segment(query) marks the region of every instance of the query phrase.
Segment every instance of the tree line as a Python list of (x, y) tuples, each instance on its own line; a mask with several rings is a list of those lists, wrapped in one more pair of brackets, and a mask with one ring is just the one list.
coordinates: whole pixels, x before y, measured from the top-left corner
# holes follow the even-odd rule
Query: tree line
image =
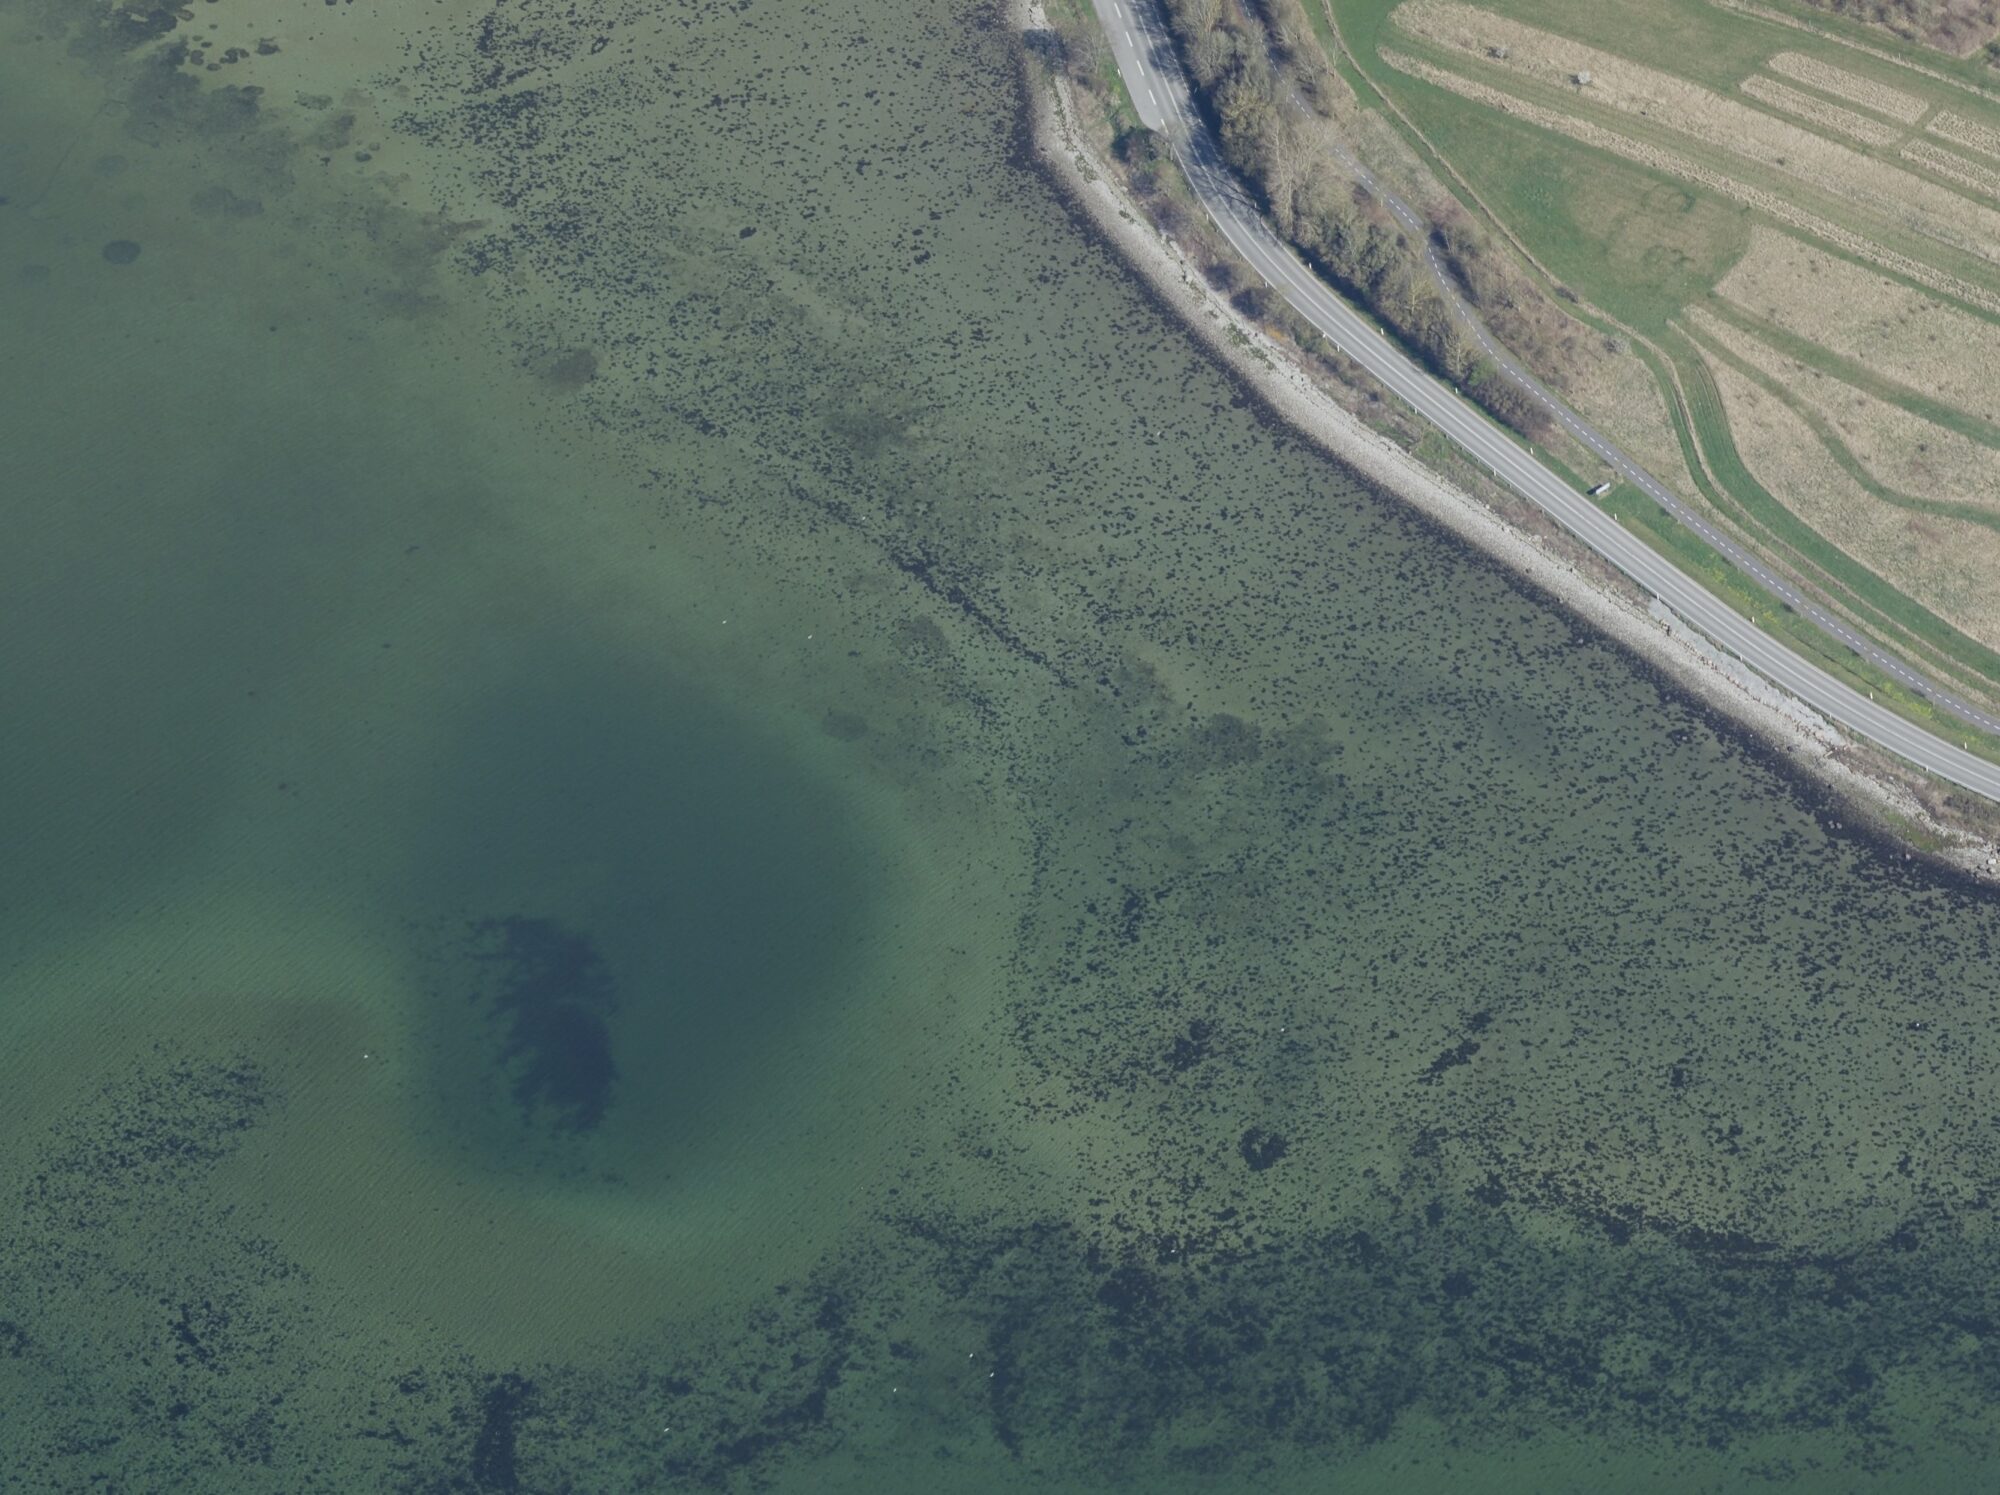
[[(1297, 0), (1163, 0), (1170, 26), (1230, 164), (1257, 191), (1274, 226), (1333, 284), (1366, 307), (1435, 373), (1453, 383), (1502, 421), (1536, 441), (1550, 434), (1550, 419), (1539, 402), (1497, 371), (1473, 341), (1424, 265), (1424, 244), (1413, 239), (1376, 198), (1350, 178), (1333, 157), (1325, 123), (1311, 105), (1321, 81), (1315, 70), (1297, 65), (1314, 45)], [(1477, 291), (1474, 267), (1484, 253), (1468, 223), (1458, 220), (1439, 236), (1469, 294)]]
[(1851, 18), (1883, 26), (1900, 37), (1961, 56), (1983, 45), (1983, 55), (1990, 66), (2000, 62), (2000, 42), (1993, 39), (2000, 28), (2000, 0), (1805, 0), (1809, 4)]

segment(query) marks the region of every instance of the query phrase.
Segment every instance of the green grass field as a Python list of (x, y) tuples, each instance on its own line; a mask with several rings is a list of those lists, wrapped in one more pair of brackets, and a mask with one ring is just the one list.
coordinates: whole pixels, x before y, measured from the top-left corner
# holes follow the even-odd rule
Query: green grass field
[(1748, 244), (1749, 213), (1733, 204), (1704, 200), (1673, 179), (1511, 118), (1391, 68), (1377, 55), (1379, 45), (1414, 50), (1389, 19), (1399, 0), (1315, 0), (1334, 20), (1371, 92), (1390, 98), (1421, 132), (1424, 142), (1466, 179), (1552, 275), (1616, 317), (1650, 334), (1665, 331), (1666, 323), (1688, 300), (1707, 291)]

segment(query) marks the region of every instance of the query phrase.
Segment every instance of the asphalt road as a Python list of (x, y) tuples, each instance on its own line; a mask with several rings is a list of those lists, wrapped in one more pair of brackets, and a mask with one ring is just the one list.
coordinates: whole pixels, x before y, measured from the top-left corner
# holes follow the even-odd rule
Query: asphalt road
[[(1143, 124), (1165, 136), (1211, 218), (1240, 255), (1309, 322), (1500, 480), (1534, 503), (1704, 635), (1827, 717), (1953, 783), (2000, 802), (2000, 768), (1871, 700), (1794, 652), (1672, 564), (1519, 446), (1453, 390), (1414, 363), (1320, 279), (1276, 236), (1220, 154), (1219, 145), (1191, 103), (1188, 83), (1152, 0), (1092, 0)], [(1815, 625), (1964, 721), (2000, 734), (2000, 721), (1860, 638), (1715, 529), (1600, 433), (1593, 430), (1516, 364), (1472, 317), (1432, 255), (1432, 270), (1501, 371), (1525, 385), (1614, 470)], [(1409, 207), (1381, 191), (1349, 156), (1346, 163), (1364, 178), (1418, 240), (1426, 237)]]

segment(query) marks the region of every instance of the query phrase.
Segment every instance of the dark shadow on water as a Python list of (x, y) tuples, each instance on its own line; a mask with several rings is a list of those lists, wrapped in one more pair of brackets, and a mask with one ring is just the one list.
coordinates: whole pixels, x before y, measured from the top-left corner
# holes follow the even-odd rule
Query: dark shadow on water
[(420, 925), (433, 1004), (427, 1028), (440, 1135), (502, 1169), (644, 1173), (691, 1134), (757, 1124), (773, 1043), (789, 1043), (801, 1023), (838, 1024), (846, 957), (870, 928), (878, 861), (832, 770), (802, 760), (728, 704), (641, 658), (610, 658), (557, 639), (522, 650), (523, 667), (463, 713), (438, 764), (412, 898), (438, 911)]

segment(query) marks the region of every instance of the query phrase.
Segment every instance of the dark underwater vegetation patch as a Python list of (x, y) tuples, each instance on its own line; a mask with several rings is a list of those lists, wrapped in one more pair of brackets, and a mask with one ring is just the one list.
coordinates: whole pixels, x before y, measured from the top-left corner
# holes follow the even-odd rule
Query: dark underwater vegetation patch
[(500, 1037), (495, 1061), (524, 1123), (573, 1133), (592, 1131), (603, 1122), (619, 1075), (613, 1056), (609, 1022), (618, 1005), (610, 971), (591, 941), (549, 919), (515, 916), (472, 923), (469, 931), (475, 958), (491, 977), (471, 999), (486, 1004)]
[(480, 1427), (473, 1447), (470, 1472), (474, 1487), (481, 1490), (512, 1491), (520, 1489), (517, 1462), (521, 1422), (527, 1413), (535, 1389), (533, 1383), (512, 1372), (496, 1377), (482, 1398)]
[(1243, 1133), (1237, 1149), (1243, 1160), (1254, 1171), (1263, 1171), (1271, 1167), (1286, 1155), (1288, 1144), (1284, 1137), (1263, 1127), (1253, 1127)]
[[(872, 1420), (894, 1412), (889, 1386), (920, 1399), (924, 1446), (951, 1460), (995, 1457), (1023, 1482), (1080, 1477), (1128, 1489), (1173, 1471), (1252, 1478), (1279, 1447), (1340, 1459), (1387, 1439), (1406, 1413), (1448, 1416), (1465, 1448), (1507, 1443), (1525, 1426), (1560, 1427), (1668, 1456), (1678, 1447), (1713, 1453), (1804, 1432), (1818, 1441), (1820, 1476), (1899, 1468), (1911, 1455), (1895, 1387), (1914, 1373), (1930, 1377), (1942, 1428), (2000, 1397), (2000, 1299), (1975, 1229), (1937, 1213), (1847, 1253), (1807, 1254), (1691, 1237), (1657, 1221), (1622, 1245), (1517, 1230), (1514, 1205), (1463, 1197), (1432, 1164), (1413, 1157), (1364, 1229), (1288, 1226), (1282, 1210), (1224, 1211), (1170, 1238), (1125, 1222), (998, 1221), (944, 1211), (884, 1217), (879, 1230), (699, 1335), (668, 1334), (593, 1360), (484, 1366), (462, 1355), (398, 1366), (335, 1334), (308, 1281), (206, 1189), (207, 1178), (274, 1101), (251, 1066), (163, 1057), (113, 1082), (51, 1126), (32, 1179), (12, 1174), (0, 1253), (0, 1363), (36, 1377), (36, 1417), (10, 1434), (10, 1468), (32, 1488), (74, 1488), (109, 1458), (134, 1486), (193, 1477), (330, 1488), (315, 1472), (407, 1492), (580, 1488), (752, 1488), (794, 1461), (863, 1449)], [(328, 1422), (305, 1389), (331, 1371), (342, 1387), (343, 1415)]]

